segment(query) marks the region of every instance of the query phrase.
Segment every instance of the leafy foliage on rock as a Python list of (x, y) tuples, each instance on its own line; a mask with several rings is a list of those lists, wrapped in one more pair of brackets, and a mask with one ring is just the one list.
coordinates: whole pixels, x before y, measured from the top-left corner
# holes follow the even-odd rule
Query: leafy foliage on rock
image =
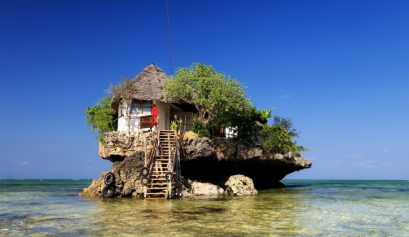
[(166, 85), (166, 95), (172, 99), (181, 100), (192, 104), (196, 107), (198, 114), (194, 119), (194, 129), (199, 135), (206, 136), (212, 136), (219, 132), (220, 127), (236, 127), (240, 121), (237, 116), (244, 113), (248, 110), (252, 108), (251, 102), (247, 99), (242, 85), (236, 80), (214, 70), (212, 66), (205, 65), (196, 63), (187, 68), (181, 68), (177, 70), (176, 74)]
[(264, 125), (260, 132), (261, 137), (263, 141), (262, 142), (262, 147), (266, 150), (272, 153), (288, 154), (290, 155), (301, 156), (300, 152), (306, 151), (306, 148), (297, 144), (294, 138), (298, 137), (299, 133), (293, 128), (293, 124), (291, 120), (287, 118), (283, 118), (275, 115), (273, 125)]
[(98, 133), (99, 140), (103, 139), (102, 138), (102, 133), (112, 131), (114, 130), (114, 119), (115, 111), (110, 107), (111, 97), (108, 96), (103, 98), (99, 99), (95, 105), (91, 107), (87, 107), (85, 112), (87, 124), (91, 126), (93, 131)]

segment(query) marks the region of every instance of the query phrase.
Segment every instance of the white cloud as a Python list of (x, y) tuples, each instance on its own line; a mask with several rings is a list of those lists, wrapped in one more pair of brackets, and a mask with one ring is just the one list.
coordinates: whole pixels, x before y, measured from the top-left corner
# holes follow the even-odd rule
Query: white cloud
[(290, 99), (291, 97), (291, 95), (287, 94), (285, 94), (280, 97), (280, 98), (284, 100)]
[(364, 168), (367, 169), (371, 169), (376, 167), (376, 161), (374, 160), (362, 160), (364, 161), (354, 162), (349, 165), (356, 167)]
[(18, 164), (21, 166), (26, 166), (30, 164), (30, 162), (26, 161), (24, 161)]
[(355, 159), (364, 157), (364, 154), (362, 153), (355, 153), (348, 155), (347, 158), (351, 159)]

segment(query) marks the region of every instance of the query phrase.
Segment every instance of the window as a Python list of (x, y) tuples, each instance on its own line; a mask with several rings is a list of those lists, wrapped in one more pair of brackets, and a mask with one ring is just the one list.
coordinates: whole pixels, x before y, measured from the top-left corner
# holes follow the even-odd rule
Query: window
[(147, 101), (133, 100), (131, 106), (131, 113), (134, 114), (138, 115), (141, 114), (150, 114), (152, 109), (152, 103), (151, 101)]
[(143, 114), (147, 114), (151, 113), (152, 107), (152, 102), (150, 101), (145, 101), (143, 102), (142, 103), (142, 112)]
[(139, 114), (140, 112), (140, 101), (134, 100), (133, 100), (131, 104), (131, 114)]

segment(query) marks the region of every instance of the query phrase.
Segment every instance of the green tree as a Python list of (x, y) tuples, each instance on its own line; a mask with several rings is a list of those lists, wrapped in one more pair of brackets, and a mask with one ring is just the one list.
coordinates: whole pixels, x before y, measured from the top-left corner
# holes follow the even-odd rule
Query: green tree
[(251, 103), (246, 97), (242, 84), (232, 78), (225, 75), (214, 70), (212, 66), (196, 63), (187, 68), (182, 68), (178, 69), (175, 76), (168, 81), (165, 88), (167, 97), (178, 100), (181, 100), (192, 104), (196, 107), (198, 114), (194, 119), (194, 128), (200, 135), (211, 136), (218, 131), (219, 127), (233, 127), (238, 124), (235, 124), (237, 115), (242, 114), (252, 107)]
[(91, 107), (87, 107), (85, 112), (87, 124), (91, 126), (93, 131), (98, 133), (98, 138), (101, 142), (102, 138), (102, 133), (112, 131), (114, 130), (114, 119), (115, 111), (110, 107), (111, 97), (109, 96), (99, 99), (95, 105)]
[(299, 133), (293, 128), (293, 124), (291, 120), (287, 118), (283, 118), (275, 115), (273, 125), (264, 125), (260, 132), (260, 134), (262, 141), (262, 147), (266, 150), (272, 153), (288, 154), (297, 156), (301, 156), (301, 152), (306, 151), (306, 148), (297, 144), (297, 143), (294, 139), (298, 137)]

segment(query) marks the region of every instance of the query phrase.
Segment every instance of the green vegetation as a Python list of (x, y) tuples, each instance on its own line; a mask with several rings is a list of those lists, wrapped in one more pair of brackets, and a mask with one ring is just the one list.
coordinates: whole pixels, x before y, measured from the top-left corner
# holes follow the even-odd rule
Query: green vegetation
[(260, 132), (260, 136), (262, 140), (262, 147), (266, 150), (272, 153), (288, 154), (292, 154), (296, 156), (301, 156), (300, 153), (307, 150), (306, 148), (297, 144), (294, 140), (294, 138), (298, 137), (299, 133), (293, 128), (293, 124), (291, 120), (287, 118), (283, 118), (275, 115), (273, 125), (264, 125)]
[(291, 120), (275, 116), (273, 125), (267, 125), (267, 121), (271, 116), (271, 110), (259, 110), (254, 107), (246, 96), (243, 85), (232, 78), (218, 72), (211, 66), (196, 63), (187, 68), (182, 68), (178, 69), (175, 76), (167, 83), (165, 88), (167, 97), (178, 100), (194, 104), (199, 114), (193, 118), (193, 131), (200, 136), (207, 136), (211, 137), (220, 135), (220, 129), (228, 127), (234, 129), (237, 134), (236, 140), (245, 144), (250, 144), (261, 143), (262, 147), (270, 152), (275, 153), (301, 155), (299, 154), (307, 149), (302, 146), (298, 145), (294, 139), (298, 137), (298, 133), (293, 127)]
[(221, 127), (235, 127), (239, 124), (235, 122), (239, 122), (238, 115), (245, 114), (246, 111), (252, 108), (251, 102), (247, 99), (242, 86), (239, 82), (221, 73), (215, 71), (213, 67), (201, 64), (193, 64), (191, 67), (178, 69), (175, 76), (166, 84), (166, 95), (171, 98), (181, 100), (192, 104), (196, 107), (198, 114), (194, 119), (194, 131), (202, 136), (213, 136), (219, 133)]
[[(233, 130), (235, 135), (233, 139), (243, 144), (250, 145), (260, 144), (266, 150), (272, 153), (290, 154), (298, 156), (307, 149), (297, 144), (295, 140), (299, 134), (294, 128), (291, 119), (274, 116), (272, 125), (267, 124), (272, 115), (272, 110), (258, 110), (246, 96), (243, 85), (234, 79), (218, 72), (211, 66), (196, 63), (189, 67), (178, 69), (175, 75), (167, 83), (165, 87), (166, 97), (173, 100), (187, 102), (195, 106), (198, 112), (193, 118), (193, 131), (200, 136), (214, 137), (223, 135), (224, 128), (229, 128)], [(109, 89), (111, 95), (100, 99), (93, 107), (87, 107), (85, 112), (88, 125), (92, 125), (92, 130), (98, 133), (98, 139), (102, 141), (102, 133), (114, 130), (117, 115), (110, 105), (112, 98), (120, 98), (125, 101), (127, 114), (125, 115), (130, 125), (130, 107), (133, 96), (136, 90), (135, 85), (131, 80), (125, 80)], [(171, 129), (176, 130), (180, 129), (182, 122), (178, 119), (171, 122)]]
[(85, 112), (87, 124), (92, 126), (93, 131), (98, 133), (98, 138), (101, 142), (102, 138), (102, 134), (105, 132), (114, 131), (114, 124), (113, 124), (115, 112), (110, 106), (111, 98), (110, 96), (106, 96), (106, 97), (99, 99), (95, 105), (91, 107), (87, 107)]

